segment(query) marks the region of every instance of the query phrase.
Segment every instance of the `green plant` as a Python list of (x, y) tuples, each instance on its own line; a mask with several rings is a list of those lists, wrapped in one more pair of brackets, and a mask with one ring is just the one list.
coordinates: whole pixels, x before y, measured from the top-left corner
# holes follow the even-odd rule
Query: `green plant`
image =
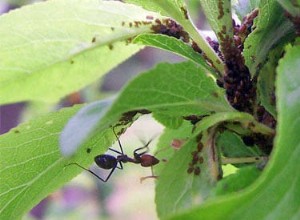
[[(208, 42), (197, 30), (189, 17), (184, 0), (147, 1), (133, 0), (126, 1), (143, 7), (117, 2), (108, 2), (96, 0), (54, 0), (23, 7), (0, 17), (0, 104), (7, 104), (27, 100), (55, 102), (64, 96), (89, 84), (145, 46), (161, 48), (185, 57), (188, 61), (175, 64), (163, 63), (135, 78), (115, 98), (103, 100), (83, 106), (77, 106), (50, 113), (20, 125), (0, 137), (0, 183), (0, 219), (17, 219), (50, 193), (57, 189), (81, 172), (77, 167), (64, 167), (74, 161), (86, 167), (91, 164), (95, 155), (105, 151), (115, 140), (111, 126), (121, 132), (142, 114), (150, 114), (166, 128), (158, 144), (158, 149), (163, 149), (175, 140), (179, 141), (180, 149), (176, 152), (170, 147), (159, 154), (168, 161), (159, 164), (155, 171), (159, 176), (156, 188), (156, 201), (158, 216), (163, 219), (273, 219), (297, 219), (300, 215), (300, 178), (298, 160), (300, 140), (297, 134), (300, 128), (299, 118), (300, 106), (299, 98), (300, 78), (298, 71), (300, 64), (299, 27), (300, 1), (269, 0), (238, 2), (232, 7), (230, 1), (214, 0), (201, 0), (201, 5), (211, 27), (216, 34), (219, 43), (212, 40)], [(238, 173), (222, 178), (222, 166), (225, 162), (238, 167)], [(232, 23), (232, 10), (244, 21), (240, 26)], [(219, 44), (218, 50), (212, 48)], [(92, 153), (85, 152), (88, 147)]]

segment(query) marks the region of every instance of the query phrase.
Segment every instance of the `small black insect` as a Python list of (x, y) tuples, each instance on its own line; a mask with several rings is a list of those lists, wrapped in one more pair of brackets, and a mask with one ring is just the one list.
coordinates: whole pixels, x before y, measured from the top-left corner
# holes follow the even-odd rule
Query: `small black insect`
[[(149, 150), (148, 144), (149, 145), (150, 144), (152, 140), (148, 141), (143, 147), (138, 148), (133, 151), (133, 157), (130, 157), (125, 154), (124, 153), (121, 143), (113, 128), (113, 131), (117, 139), (120, 149), (120, 151), (110, 148), (109, 149), (109, 150), (118, 154), (119, 155), (115, 156), (109, 154), (105, 154), (97, 155), (94, 159), (94, 160), (98, 167), (103, 168), (101, 169), (111, 170), (107, 177), (103, 178), (97, 175), (97, 174), (90, 170), (85, 168), (77, 163), (72, 163), (67, 165), (72, 165), (72, 164), (76, 165), (85, 170), (89, 172), (99, 179), (104, 182), (107, 182), (113, 173), (116, 168), (121, 169), (123, 169), (123, 164), (121, 163), (125, 163), (129, 162), (137, 164), (141, 164), (142, 167), (151, 167), (159, 163), (159, 161), (156, 157), (152, 155), (146, 154)], [(141, 178), (141, 182), (143, 179), (150, 178), (155, 178), (157, 177), (153, 175), (151, 176)]]

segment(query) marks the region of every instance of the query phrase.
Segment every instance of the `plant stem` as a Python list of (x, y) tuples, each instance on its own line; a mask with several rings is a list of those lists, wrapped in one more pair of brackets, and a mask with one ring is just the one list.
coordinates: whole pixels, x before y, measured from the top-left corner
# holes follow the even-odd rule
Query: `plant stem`
[(250, 114), (251, 118), (247, 119), (245, 118), (241, 120), (245, 127), (247, 127), (252, 131), (256, 133), (259, 133), (267, 135), (275, 135), (276, 133), (277, 132), (273, 129), (255, 120), (255, 118), (251, 115)]
[(222, 157), (221, 160), (223, 165), (228, 164), (235, 164), (252, 163), (256, 163), (268, 160), (268, 157), (248, 157), (232, 158)]
[(223, 62), (213, 49), (201, 34), (190, 20), (185, 20), (181, 22), (181, 24), (185, 30), (186, 31), (190, 34), (191, 38), (196, 42), (200, 49), (204, 52), (205, 56), (209, 59), (218, 71), (223, 75), (224, 73), (225, 66)]

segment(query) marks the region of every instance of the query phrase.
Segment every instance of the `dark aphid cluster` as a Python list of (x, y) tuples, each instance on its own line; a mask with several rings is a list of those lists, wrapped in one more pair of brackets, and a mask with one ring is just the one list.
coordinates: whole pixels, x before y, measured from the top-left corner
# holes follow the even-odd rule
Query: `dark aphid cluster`
[[(277, 123), (274, 117), (262, 106), (258, 106), (256, 113), (257, 116), (257, 120), (262, 123), (268, 126), (269, 127), (274, 128), (276, 127), (276, 123)], [(275, 103), (274, 104), (275, 106)]]
[(183, 116), (183, 119), (191, 122), (192, 125), (194, 125), (198, 122), (204, 117), (206, 116), (191, 115), (188, 116)]
[[(258, 121), (259, 121), (270, 127), (274, 128), (276, 124), (276, 121), (271, 114), (266, 111), (263, 107), (254, 108), (255, 101), (256, 97), (256, 86), (255, 88), (256, 80), (255, 76), (252, 80), (249, 70), (245, 64), (244, 59), (242, 55), (243, 47), (244, 42), (246, 38), (253, 30), (253, 20), (257, 17), (259, 12), (257, 8), (248, 15), (248, 16), (244, 18), (242, 24), (238, 26), (233, 20), (234, 39), (230, 38), (226, 33), (226, 28), (224, 25), (222, 31), (218, 34), (220, 41), (220, 47), (222, 48), (224, 63), (226, 64), (225, 73), (223, 77), (217, 80), (218, 85), (225, 88), (228, 101), (230, 102), (233, 107), (240, 111), (244, 111), (256, 115)], [(251, 57), (252, 60), (255, 61), (255, 57)]]
[(221, 0), (219, 0), (218, 3), (218, 10), (219, 12), (218, 19), (222, 19), (222, 18), (224, 15), (223, 1)]
[(190, 40), (189, 34), (185, 31), (184, 31), (182, 26), (178, 24), (174, 21), (170, 19), (166, 19), (162, 20), (156, 19), (155, 22), (157, 24), (152, 25), (152, 28), (153, 32), (162, 34), (174, 37), (178, 39), (180, 39), (185, 42), (188, 43)]
[[(193, 133), (196, 127), (196, 124), (200, 121), (205, 117), (209, 116), (209, 114), (204, 114), (206, 115), (199, 115), (201, 116), (195, 115), (183, 116), (184, 121), (185, 120), (190, 121), (193, 126), (192, 133)], [(211, 112), (212, 115), (215, 112)]]
[(187, 19), (188, 20), (189, 19), (187, 9), (184, 7), (182, 7), (180, 8), (183, 13), (183, 14), (186, 20)]
[(203, 145), (201, 141), (199, 141), (197, 147), (197, 149), (191, 153), (192, 157), (192, 159), (190, 163), (188, 165), (187, 173), (192, 174), (190, 173), (194, 173), (194, 175), (200, 175), (201, 171), (200, 166), (204, 161), (204, 159), (202, 155), (201, 157), (201, 152), (203, 148)]
[[(123, 21), (121, 22), (121, 26), (127, 26), (131, 28), (133, 27), (138, 28), (143, 25), (149, 25), (153, 23), (150, 21), (136, 21), (125, 23), (127, 22)], [(149, 16), (145, 17), (150, 20), (152, 19), (149, 19)]]
[(201, 171), (200, 165), (204, 162), (204, 159), (202, 155), (201, 154), (202, 151), (204, 146), (202, 142), (201, 143), (202, 135), (203, 134), (199, 134), (196, 139), (198, 144), (197, 143), (197, 148), (192, 153), (191, 151), (192, 158), (191, 162), (188, 165), (187, 173), (189, 174), (193, 173), (195, 175), (200, 175)]
[[(183, 27), (174, 21), (170, 19), (166, 19), (162, 20), (156, 19), (155, 22), (157, 24), (152, 25), (152, 29), (154, 33), (162, 34), (177, 38), (181, 40), (186, 43), (190, 43), (192, 48), (197, 52), (200, 53), (211, 66), (214, 67), (213, 63), (202, 51), (196, 43), (197, 42), (191, 41), (189, 34), (185, 31), (184, 31)], [(188, 18), (188, 14), (183, 7), (182, 12), (183, 12), (185, 17)], [(213, 48), (217, 48), (218, 47), (218, 43), (217, 42), (213, 42), (214, 45)]]
[(214, 40), (213, 40), (209, 37), (206, 38), (206, 39), (209, 44), (218, 55), (222, 60), (224, 60), (223, 56), (220, 50), (219, 51), (219, 46), (220, 46), (218, 42)]
[(245, 17), (244, 18), (241, 24), (241, 25), (236, 24), (234, 20), (233, 21), (234, 38), (236, 46), (242, 50), (243, 48), (243, 44), (248, 35), (254, 30), (253, 23), (254, 19), (258, 16), (259, 11), (258, 9), (254, 9), (249, 15)]
[(273, 136), (269, 136), (257, 133), (250, 134), (252, 135), (242, 137), (242, 139), (245, 145), (249, 146), (247, 147), (252, 147), (255, 145), (260, 148), (261, 151), (268, 155), (271, 153), (273, 146)]
[[(248, 69), (245, 65), (243, 56), (241, 54), (244, 48), (244, 42), (248, 35), (254, 30), (253, 23), (254, 19), (258, 16), (259, 10), (255, 9), (247, 16), (243, 20), (241, 25), (237, 25), (233, 20), (234, 42), (230, 41), (227, 36), (222, 38), (222, 46), (225, 47), (224, 57), (226, 68), (225, 76), (221, 79), (223, 86), (226, 90), (227, 97), (232, 106), (241, 111), (245, 111), (256, 115), (257, 120), (262, 123), (274, 129), (276, 125), (276, 121), (274, 118), (266, 109), (261, 106), (254, 108), (253, 107), (256, 97), (256, 87), (255, 89), (256, 78), (253, 79), (252, 80)], [(253, 55), (250, 59), (254, 62), (256, 58)], [(225, 30), (224, 28), (224, 32), (218, 36), (224, 36)], [(274, 105), (275, 103), (275, 94), (274, 96)], [(260, 68), (260, 64), (256, 67)]]
[(231, 105), (238, 110), (252, 113), (253, 109), (254, 100), (256, 96), (256, 93), (250, 73), (248, 69), (245, 65), (244, 59), (239, 48), (235, 44), (233, 39), (228, 35), (226, 30), (226, 26), (223, 26), (222, 31), (217, 34), (220, 40), (220, 47), (222, 48), (224, 61), (226, 66), (225, 69), (225, 73), (223, 78), (219, 80), (219, 85), (222, 85), (226, 90), (227, 98)]
[(147, 114), (151, 113), (151, 112), (145, 109), (141, 109), (139, 110), (129, 111), (122, 114), (121, 119), (120, 117), (119, 122), (115, 125), (116, 127), (119, 126), (123, 125), (123, 126), (128, 124), (132, 122), (138, 113), (139, 114)]
[(202, 51), (199, 47), (196, 42), (192, 41), (192, 45), (191, 46), (195, 52), (197, 52), (201, 54), (202, 54)]
[(193, 115), (183, 116), (183, 119), (191, 122), (192, 125), (194, 125), (200, 121), (205, 117), (210, 116), (208, 115), (213, 114), (216, 112), (212, 111), (210, 112), (208, 113), (210, 114), (197, 115)]

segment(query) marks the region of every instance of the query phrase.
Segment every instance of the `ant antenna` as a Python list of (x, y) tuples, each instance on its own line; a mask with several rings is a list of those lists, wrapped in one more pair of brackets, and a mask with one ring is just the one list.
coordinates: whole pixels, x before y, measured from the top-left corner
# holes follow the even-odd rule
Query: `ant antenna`
[[(139, 140), (143, 145), (143, 146), (134, 150), (134, 154), (136, 153), (138, 155), (142, 155), (148, 152), (149, 152), (149, 144), (160, 134), (158, 134), (154, 135), (148, 142), (143, 141), (145, 140), (139, 139)], [(144, 152), (138, 153), (137, 152), (143, 149), (146, 149)]]
[(117, 139), (119, 146), (121, 150), (121, 153), (124, 154), (122, 146), (119, 138), (114, 129), (114, 127), (112, 127), (113, 132), (115, 136)]

